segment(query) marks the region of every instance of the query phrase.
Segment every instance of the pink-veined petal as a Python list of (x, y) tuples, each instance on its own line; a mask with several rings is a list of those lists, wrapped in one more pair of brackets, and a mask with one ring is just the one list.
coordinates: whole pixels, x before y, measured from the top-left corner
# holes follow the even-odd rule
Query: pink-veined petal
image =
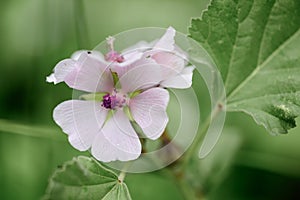
[(194, 66), (188, 66), (190, 67), (185, 67), (181, 72), (176, 75), (169, 78), (161, 82), (160, 85), (163, 87), (172, 88), (185, 89), (191, 87), (192, 83), (193, 71), (195, 68)]
[(170, 51), (174, 50), (174, 46), (175, 42), (174, 38), (176, 33), (176, 31), (173, 27), (169, 27), (165, 33), (158, 41), (154, 46), (154, 50), (156, 49), (160, 50), (159, 49), (166, 51)]
[(184, 67), (185, 66), (185, 62), (184, 58), (180, 57), (181, 56), (174, 54), (176, 53), (170, 52), (160, 51), (152, 56), (151, 58), (155, 60), (158, 64), (160, 64), (168, 66), (172, 68), (176, 71), (180, 72)]
[(133, 52), (137, 51), (140, 52), (144, 52), (144, 51), (149, 49), (153, 47), (154, 46), (154, 42), (140, 41), (135, 44), (123, 50), (122, 51), (122, 55), (125, 55), (129, 53), (129, 52)]
[[(118, 77), (120, 77), (130, 69), (134, 66), (135, 66), (135, 63), (140, 63), (141, 61), (142, 55), (143, 57), (143, 52), (136, 51), (132, 51), (125, 54), (122, 54), (123, 58), (124, 58), (124, 62), (119, 62), (121, 63), (115, 62), (109, 62), (108, 65), (111, 70), (112, 71), (117, 73), (118, 75)], [(154, 61), (153, 62), (154, 64)]]
[(116, 161), (114, 160), (127, 161), (137, 159), (141, 153), (141, 144), (139, 139), (136, 133), (130, 123), (128, 118), (122, 110), (118, 110), (113, 114), (112, 118), (107, 121), (101, 131), (97, 136), (92, 146), (92, 155), (99, 160), (105, 162)]
[(78, 61), (79, 65), (80, 66), (76, 68), (70, 73), (65, 77), (65, 81), (69, 87), (79, 90), (85, 91), (88, 92), (111, 92), (114, 86), (113, 84), (113, 80), (110, 72), (107, 68), (106, 64), (102, 62), (94, 56), (90, 54), (83, 52), (80, 56)]
[(53, 113), (53, 117), (55, 121), (62, 129), (68, 136), (69, 141), (73, 147), (81, 151), (84, 151), (90, 148), (97, 134), (100, 130), (106, 118), (107, 114), (107, 110), (100, 105), (102, 104), (92, 101), (69, 100), (64, 102), (60, 104), (55, 108)]
[(151, 49), (153, 46), (153, 42), (151, 43), (149, 43), (145, 41), (141, 41), (137, 43), (136, 44), (129, 47), (123, 50), (121, 54), (124, 58), (124, 62), (120, 63), (115, 63), (120, 67), (122, 67), (131, 65), (143, 57), (145, 51)]
[[(147, 58), (143, 56), (144, 57), (142, 57), (134, 62), (130, 64), (121, 66), (119, 63), (114, 63), (111, 65), (111, 69), (112, 71), (117, 73), (119, 78), (120, 78), (129, 71), (133, 69), (134, 68), (147, 65), (148, 66), (157, 65), (157, 64), (153, 59), (149, 58)], [(122, 64), (121, 62), (120, 64)]]
[(162, 67), (159, 65), (155, 63), (140, 63), (140, 64), (133, 67), (129, 69), (122, 75), (119, 79), (121, 86), (123, 92), (126, 93), (132, 92), (140, 89), (144, 89), (152, 87), (157, 85), (163, 80), (162, 75)]
[(120, 63), (116, 63), (116, 65), (119, 65), (117, 66), (122, 67), (130, 65), (135, 62), (142, 58), (143, 54), (143, 52), (135, 51), (131, 51), (133, 52), (127, 52), (129, 53), (122, 54), (124, 58), (124, 62)]
[(61, 61), (54, 67), (54, 72), (46, 78), (46, 80), (47, 82), (56, 84), (64, 81), (65, 77), (77, 67), (77, 63), (76, 60), (70, 59), (65, 59)]
[(56, 84), (64, 81), (68, 74), (70, 73), (76, 68), (80, 67), (80, 62), (79, 64), (78, 60), (82, 54), (89, 52), (90, 56), (95, 57), (93, 58), (97, 59), (101, 61), (104, 61), (104, 57), (103, 56), (100, 52), (96, 51), (80, 50), (75, 52), (74, 52), (69, 59), (65, 59), (59, 62), (54, 68), (53, 73), (49, 75), (46, 79), (47, 82)]
[(177, 74), (180, 73), (183, 69), (185, 65), (185, 61), (184, 58), (180, 57), (179, 55), (175, 55), (175, 53), (169, 52), (160, 51), (160, 52), (155, 53), (151, 58), (155, 60), (158, 65), (159, 63), (162, 67), (162, 75), (164, 80)]
[(145, 135), (149, 138), (154, 140), (161, 136), (161, 135), (165, 129), (168, 122), (168, 117), (166, 112), (166, 108), (168, 104), (169, 100), (169, 94), (167, 90), (160, 88), (152, 88), (143, 92), (132, 99), (130, 101), (129, 105), (132, 116), (137, 123), (142, 129)]

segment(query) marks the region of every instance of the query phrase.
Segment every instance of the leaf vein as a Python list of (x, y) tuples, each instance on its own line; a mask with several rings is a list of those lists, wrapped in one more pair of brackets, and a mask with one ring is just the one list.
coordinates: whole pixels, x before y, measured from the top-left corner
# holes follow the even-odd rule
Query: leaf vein
[[(295, 90), (297, 91), (293, 91), (282, 93), (278, 93), (266, 94), (262, 96), (256, 96), (245, 99), (240, 100), (236, 100), (231, 102), (227, 105), (227, 108), (230, 108), (229, 106), (233, 106), (232, 105), (237, 103), (241, 103), (254, 100), (257, 99), (269, 97), (280, 96), (282, 96), (294, 94), (296, 95), (298, 92), (300, 95), (300, 90)], [(229, 110), (231, 109), (227, 109)]]
[[(260, 60), (261, 58), (262, 48), (263, 50), (262, 46), (266, 33), (266, 29), (268, 25), (272, 12), (272, 10), (273, 10), (276, 3), (275, 4), (275, 0), (274, 3), (273, 3), (269, 13), (268, 14), (267, 20), (264, 27), (262, 35), (258, 52), (257, 62), (256, 66), (259, 66)], [(262, 60), (261, 62), (263, 62)]]
[(261, 65), (257, 66), (257, 68), (253, 71), (252, 72), (248, 77), (241, 82), (238, 87), (237, 87), (229, 94), (228, 94), (227, 98), (228, 102), (230, 102), (230, 98), (233, 96), (247, 84), (262, 68), (275, 56), (276, 56), (278, 52), (282, 49), (295, 37), (300, 33), (299, 28), (292, 36), (276, 48), (270, 56), (266, 59), (265, 60)]

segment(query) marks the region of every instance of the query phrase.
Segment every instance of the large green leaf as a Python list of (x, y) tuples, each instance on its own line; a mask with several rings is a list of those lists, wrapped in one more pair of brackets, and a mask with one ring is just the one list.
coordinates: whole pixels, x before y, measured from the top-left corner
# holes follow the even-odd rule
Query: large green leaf
[(300, 114), (300, 4), (300, 0), (212, 0), (210, 6), (202, 14), (201, 19), (193, 19), (189, 30), (191, 37), (199, 42), (209, 53), (212, 57), (220, 71), (225, 83), (227, 98), (227, 111), (242, 111), (252, 116), (257, 123), (263, 125), (270, 133), (274, 134), (287, 133), (288, 129), (292, 128), (296, 126), (295, 118)]
[(80, 156), (70, 161), (66, 162), (61, 169), (57, 169), (54, 173), (50, 180), (44, 200), (45, 199), (61, 200), (65, 199), (72, 200), (72, 199), (76, 200), (80, 199), (87, 200), (85, 199), (94, 200), (131, 200), (131, 198), (126, 184), (119, 180), (117, 175), (112, 171), (108, 169), (103, 166), (97, 161), (91, 158)]

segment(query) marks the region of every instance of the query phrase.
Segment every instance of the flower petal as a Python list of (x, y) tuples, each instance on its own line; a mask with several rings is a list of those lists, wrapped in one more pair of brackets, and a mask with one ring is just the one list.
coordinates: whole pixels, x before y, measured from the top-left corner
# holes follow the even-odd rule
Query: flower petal
[(82, 53), (88, 52), (88, 50), (77, 50), (79, 51), (75, 51), (71, 56), (72, 59), (77, 60), (79, 59)]
[(122, 110), (117, 110), (113, 117), (107, 121), (100, 133), (97, 136), (92, 146), (92, 155), (99, 160), (105, 162), (115, 161), (116, 160), (125, 161), (137, 159), (141, 153), (141, 144), (139, 139), (136, 133), (130, 123), (128, 118)]
[(143, 52), (147, 50), (152, 48), (154, 46), (154, 42), (140, 41), (135, 44), (123, 50), (122, 51), (122, 55), (124, 55), (124, 56), (130, 52), (134, 52), (138, 51), (139, 52)]
[(122, 67), (128, 66), (131, 65), (143, 57), (145, 51), (151, 49), (153, 46), (153, 42), (149, 43), (145, 41), (141, 41), (123, 50), (121, 54), (124, 58), (124, 62), (120, 63), (116, 63), (117, 66)]
[(173, 54), (175, 53), (169, 52), (160, 51), (160, 52), (154, 54), (151, 58), (155, 60), (157, 64), (159, 64), (162, 66), (163, 70), (163, 72), (162, 70), (164, 80), (177, 74), (181, 72), (183, 69), (185, 65), (185, 62), (184, 58), (183, 58), (178, 55)]
[(131, 68), (127, 68), (128, 71), (125, 73), (121, 76), (119, 80), (121, 85), (122, 91), (125, 93), (133, 92), (140, 89), (144, 89), (158, 85), (163, 79), (162, 76), (162, 67), (159, 65), (153, 62), (154, 63), (144, 63), (142, 62)]
[(65, 77), (65, 81), (69, 87), (80, 90), (88, 92), (111, 92), (114, 86), (113, 84), (113, 80), (110, 72), (107, 68), (106, 64), (102, 62), (97, 57), (96, 59), (94, 55), (83, 52), (80, 56), (78, 62), (79, 63), (77, 68), (76, 68), (70, 73)]
[(163, 87), (172, 88), (185, 89), (191, 87), (192, 83), (193, 70), (196, 68), (194, 66), (190, 66), (185, 68), (181, 72), (176, 75), (169, 78), (161, 82), (160, 85)]
[(55, 66), (54, 71), (51, 75), (49, 75), (46, 79), (47, 82), (56, 84), (64, 81), (65, 77), (77, 67), (77, 65), (76, 60), (72, 59), (65, 59), (61, 61)]
[(153, 59), (142, 56), (142, 57), (134, 61), (134, 62), (127, 65), (119, 65), (124, 63), (114, 63), (111, 65), (110, 66), (112, 71), (117, 73), (119, 77), (120, 78), (129, 71), (134, 68), (137, 67), (144, 65), (146, 65), (150, 66), (151, 64), (156, 65), (158, 64)]
[(166, 51), (170, 51), (174, 50), (174, 46), (175, 42), (174, 38), (176, 33), (176, 31), (173, 27), (169, 27), (165, 33), (154, 46), (154, 50), (157, 49), (165, 50)]
[(46, 80), (47, 82), (52, 83), (52, 82), (55, 84), (65, 81), (65, 79), (71, 72), (76, 73), (76, 69), (80, 68), (81, 64), (79, 60), (83, 54), (89, 54), (89, 56), (94, 58), (100, 61), (100, 62), (104, 62), (104, 57), (101, 53), (97, 51), (80, 50), (75, 52), (74, 52), (69, 59), (65, 59), (61, 61), (57, 64), (56, 65), (54, 69), (54, 72), (47, 77)]
[(118, 66), (122, 67), (130, 65), (135, 62), (142, 58), (143, 54), (143, 52), (135, 51), (131, 52), (129, 52), (125, 54), (122, 54), (124, 58), (124, 62), (120, 63), (117, 63)]
[(68, 136), (69, 141), (73, 147), (81, 151), (84, 151), (90, 148), (97, 134), (101, 128), (106, 118), (107, 114), (107, 110), (100, 105), (102, 104), (91, 101), (69, 100), (64, 102), (60, 104), (55, 108), (53, 113), (53, 117), (55, 121), (62, 129)]
[(168, 122), (168, 117), (166, 112), (166, 108), (168, 104), (169, 100), (169, 94), (167, 90), (160, 88), (153, 88), (147, 90), (144, 92), (131, 99), (129, 105), (131, 113), (134, 119), (142, 129), (145, 135), (149, 138), (154, 140), (161, 136), (161, 135), (165, 129)]

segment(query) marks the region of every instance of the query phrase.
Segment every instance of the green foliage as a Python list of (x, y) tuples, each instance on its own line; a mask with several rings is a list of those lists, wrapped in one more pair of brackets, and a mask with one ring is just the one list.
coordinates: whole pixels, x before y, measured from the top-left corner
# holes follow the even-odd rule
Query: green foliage
[(296, 126), (295, 119), (300, 113), (300, 56), (299, 52), (300, 40), (300, 1), (296, 0), (212, 0), (210, 6), (202, 14), (201, 19), (193, 19), (192, 24), (189, 30), (191, 37), (199, 42), (210, 54), (214, 60), (220, 71), (224, 81), (227, 95), (227, 111), (232, 112), (239, 111), (244, 112), (252, 116), (256, 123), (264, 126), (270, 133), (275, 134), (287, 133), (289, 129)]
[[(0, 76), (0, 115), (5, 120), (0, 120), (0, 157), (1, 165), (0, 176), (1, 180), (0, 199), (39, 199), (44, 193), (48, 176), (57, 165), (82, 153), (77, 151), (67, 142), (67, 138), (53, 122), (51, 113), (56, 105), (71, 96), (71, 90), (63, 84), (55, 86), (45, 83), (45, 78), (59, 60), (69, 57), (72, 52), (78, 49), (75, 30), (76, 20), (74, 14), (73, 1), (47, 0), (29, 0), (23, 1), (13, 0), (0, 2), (1, 18), (0, 25), (2, 46)], [(293, 129), (288, 137), (270, 137), (247, 116), (242, 113), (228, 113), (226, 127), (235, 126), (244, 142), (237, 152), (237, 156), (231, 157), (234, 140), (224, 131), (216, 148), (208, 157), (200, 161), (204, 179), (196, 179), (196, 174), (191, 173), (191, 179), (205, 184), (206, 189), (212, 190), (213, 196), (208, 195), (208, 199), (299, 199), (300, 169), (299, 133), (300, 127)], [(265, 33), (261, 51), (261, 60), (278, 46), (281, 51), (274, 54), (277, 59), (272, 61), (275, 72), (281, 74), (284, 81), (277, 83), (275, 87), (269, 85), (281, 79), (267, 78), (256, 89), (253, 85), (247, 89), (237, 91), (261, 94), (265, 90), (267, 95), (270, 89), (288, 91), (291, 84), (286, 84), (287, 72), (296, 86), (298, 69), (287, 67), (294, 65), (297, 51), (286, 51), (288, 45), (281, 45), (290, 40), (289, 45), (298, 45), (299, 4), (297, 0), (293, 1), (280, 0), (280, 2), (259, 0), (253, 4), (253, 0), (227, 1), (212, 1), (213, 7), (209, 8), (215, 12), (212, 16), (203, 15), (202, 20), (194, 20), (193, 25), (201, 24), (201, 31), (204, 35), (200, 42), (210, 53), (220, 69), (225, 81), (229, 64), (231, 59), (235, 66), (242, 49), (241, 42), (241, 28), (249, 34), (263, 34), (260, 30), (266, 19), (265, 15), (271, 13), (268, 6), (259, 9), (258, 4), (273, 6), (272, 24), (277, 30), (272, 37), (268, 36), (271, 32)], [(92, 47), (110, 35), (135, 27), (154, 26), (167, 27), (171, 25), (179, 31), (185, 32), (187, 22), (191, 16), (197, 16), (208, 0), (191, 0), (141, 1), (137, 0), (129, 1), (112, 0), (114, 1), (85, 1), (89, 35)], [(148, 173), (144, 174), (129, 174), (126, 181), (133, 199), (182, 199), (175, 181), (164, 177), (159, 173)], [(268, 110), (279, 119), (287, 119), (289, 126), (293, 126), (293, 121), (296, 114), (292, 112), (284, 112), (286, 107), (279, 104), (269, 104)], [(256, 60), (255, 53), (256, 40), (262, 40), (261, 36), (256, 38), (247, 36), (243, 39), (251, 40), (247, 53), (248, 59), (244, 56), (240, 55), (240, 61), (244, 60), (244, 71)], [(204, 101), (206, 88), (200, 82), (200, 75), (195, 73), (193, 86), (198, 92), (202, 110), (210, 104)], [(232, 111), (233, 100), (231, 96), (228, 108)], [(227, 163), (230, 164), (228, 178), (222, 174), (227, 174)], [(257, 28), (246, 27), (247, 24), (258, 25)], [(210, 38), (207, 45), (203, 41), (206, 37)], [(224, 30), (228, 30), (228, 36), (224, 37)], [(259, 12), (265, 16), (254, 17)], [(233, 163), (237, 168), (231, 167), (231, 158)], [(215, 191), (210, 185), (218, 186)], [(286, 62), (277, 62), (279, 58)], [(289, 32), (295, 30), (294, 36)], [(226, 84), (227, 94), (230, 92)], [(239, 43), (232, 44), (236, 39)], [(238, 19), (238, 22), (228, 18)], [(244, 75), (240, 73), (235, 78)], [(261, 98), (262, 102), (268, 99)], [(247, 13), (252, 13), (250, 18)], [(281, 22), (285, 18), (286, 23)], [(255, 79), (251, 79), (252, 85)], [(296, 123), (300, 123), (299, 117)], [(11, 120), (19, 123), (11, 123)], [(174, 110), (170, 110), (173, 115)]]
[(66, 162), (61, 169), (57, 169), (52, 176), (44, 199), (51, 199), (55, 200), (60, 199), (87, 199), (94, 200), (92, 199), (115, 200), (130, 200), (131, 198), (126, 184), (119, 180), (117, 175), (112, 171), (106, 168), (94, 159), (82, 156), (80, 156), (70, 161)]

